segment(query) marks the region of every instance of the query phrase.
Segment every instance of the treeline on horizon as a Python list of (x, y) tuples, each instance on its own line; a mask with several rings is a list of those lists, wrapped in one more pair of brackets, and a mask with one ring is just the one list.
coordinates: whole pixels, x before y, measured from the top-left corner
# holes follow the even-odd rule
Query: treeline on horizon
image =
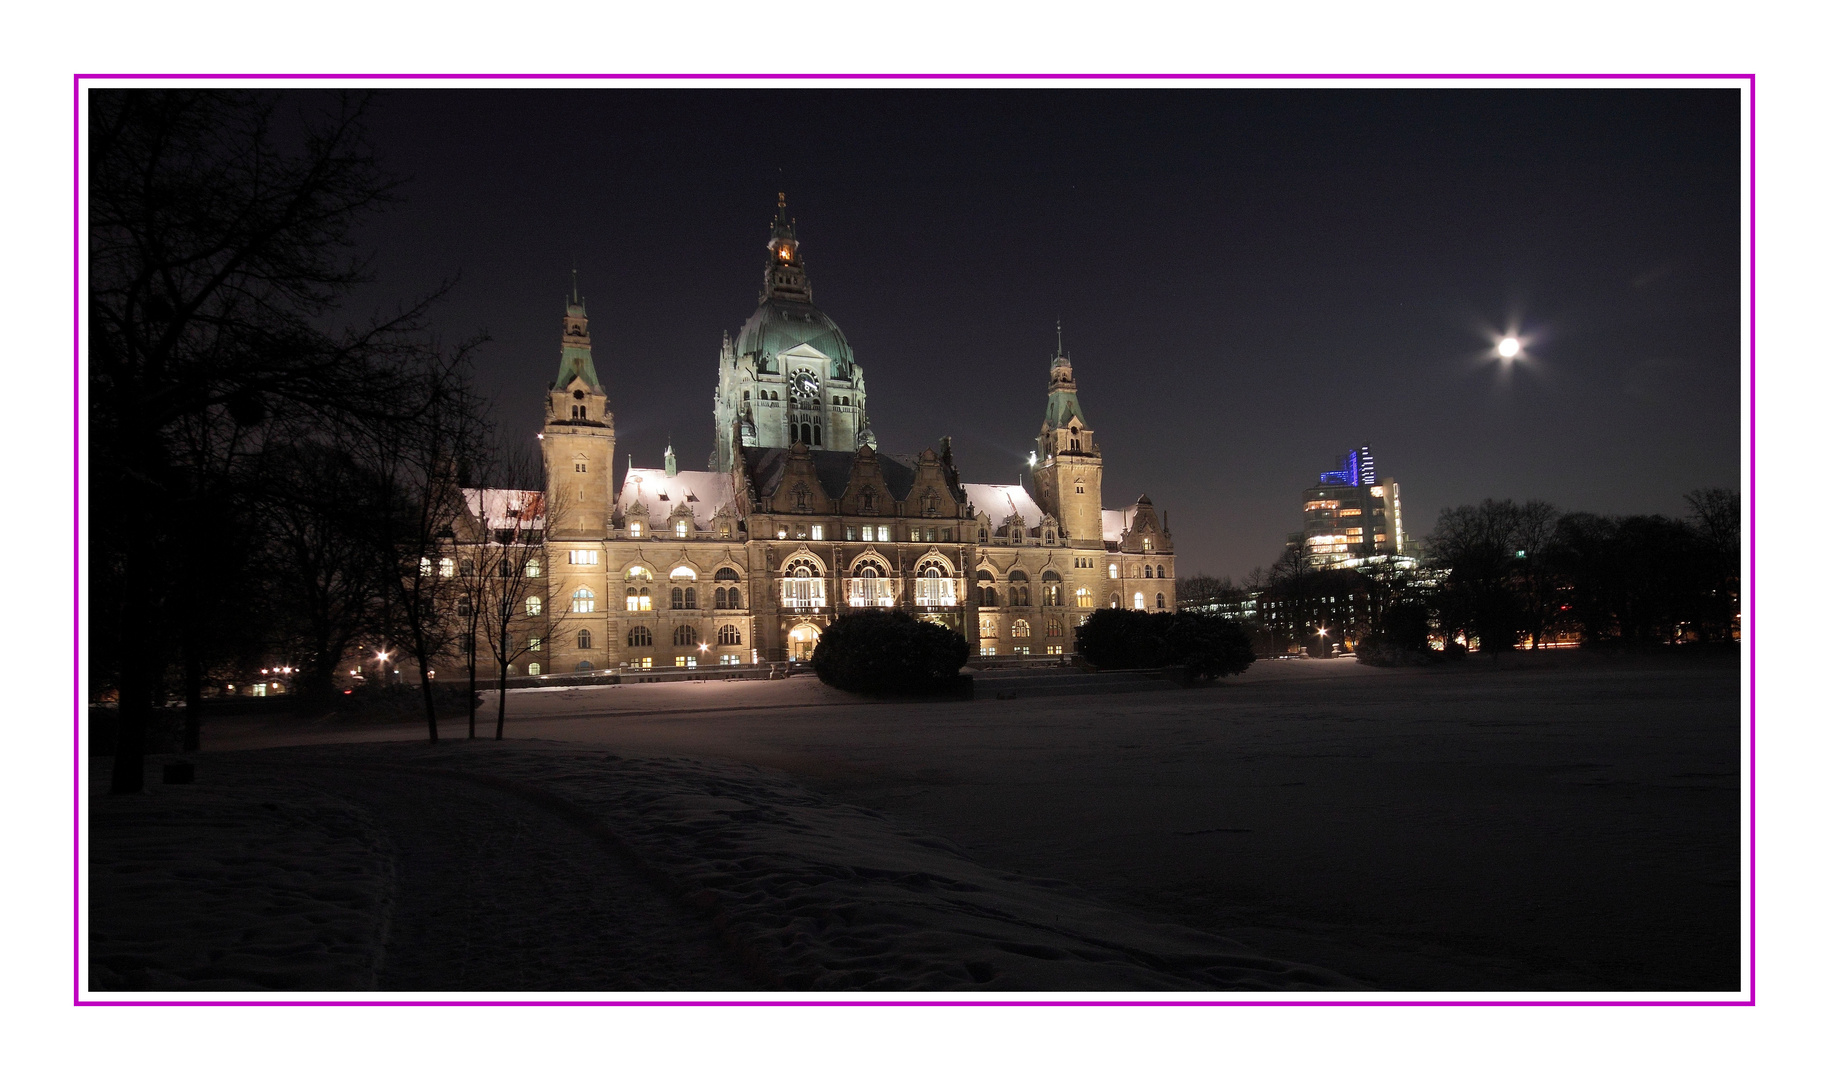
[[(1493, 499), (1443, 510), (1433, 531), (1420, 542), (1419, 566), (1410, 571), (1389, 563), (1363, 569), (1317, 569), (1292, 545), (1268, 570), (1256, 569), (1243, 581), (1197, 574), (1178, 582), (1177, 599), (1183, 606), (1236, 605), (1255, 595), (1260, 603), (1254, 629), (1267, 636), (1262, 604), (1358, 591), (1366, 597), (1365, 614), (1351, 630), (1365, 647), (1403, 651), (1425, 650), (1432, 635), (1453, 653), (1458, 639), (1495, 652), (1575, 637), (1584, 645), (1723, 642), (1738, 635), (1740, 606), (1740, 495), (1735, 489), (1711, 488), (1689, 492), (1685, 517), (1564, 512), (1543, 500)], [(1266, 638), (1273, 652), (1282, 642)]]
[[(398, 182), (381, 171), (364, 131), (365, 95), (286, 97), (233, 90), (95, 90), (90, 101), (89, 370), (90, 569), (88, 595), (91, 700), (117, 702), (113, 791), (141, 790), (149, 722), (156, 706), (174, 697), (186, 701), (185, 749), (196, 749), (205, 689), (282, 658), (298, 665), (294, 686), (308, 696), (330, 694), (333, 676), (357, 648), (394, 647), (428, 671), (454, 659), (475, 685), (479, 668), (500, 673), (529, 643), (509, 627), (537, 586), (532, 512), (511, 524), (509, 544), (476, 551), (461, 573), (447, 565), (467, 486), (542, 487), (537, 455), (501, 452), (469, 370), (473, 341), (449, 346), (432, 335), (425, 316), (445, 290), (405, 303), (398, 312), (335, 330), (339, 305), (364, 277), (364, 260), (351, 244), (357, 223), (398, 199)], [(434, 742), (437, 708), (430, 682), (421, 679), (421, 701)]]

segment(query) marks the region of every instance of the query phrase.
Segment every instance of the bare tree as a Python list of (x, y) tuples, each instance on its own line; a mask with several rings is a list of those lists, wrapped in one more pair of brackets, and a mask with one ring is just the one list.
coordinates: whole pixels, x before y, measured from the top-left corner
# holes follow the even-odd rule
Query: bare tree
[(437, 706), (432, 682), (435, 666), (456, 644), (455, 610), (459, 596), (454, 548), (457, 527), (464, 512), (464, 481), (469, 461), (487, 445), (489, 434), (481, 403), (467, 383), (467, 346), (436, 368), (425, 373), (424, 410), (410, 422), (391, 425), (375, 430), (376, 509), (372, 516), (370, 537), (378, 556), (391, 564), (385, 575), (391, 594), (392, 610), (419, 671), (430, 742), (438, 741)]
[(490, 570), (484, 577), (484, 635), (495, 669), (497, 697), (496, 740), (504, 738), (509, 669), (522, 658), (550, 644), (569, 622), (569, 610), (562, 597), (550, 596), (551, 567), (543, 566), (541, 541), (549, 522), (565, 514), (565, 495), (560, 484), (544, 491), (543, 466), (537, 454), (512, 451), (504, 457), (504, 476), (517, 482), (516, 486), (485, 493), (483, 518), (490, 535)]
[(218, 585), (222, 568), (207, 554), (222, 537), (252, 526), (250, 461), (273, 439), (307, 428), (329, 430), (356, 420), (381, 425), (414, 415), (419, 404), (402, 378), (422, 358), (426, 299), (389, 318), (338, 335), (324, 330), (326, 318), (364, 272), (350, 245), (356, 222), (391, 199), (395, 184), (381, 172), (363, 134), (364, 97), (308, 94), (297, 116), (277, 117), (278, 96), (229, 90), (95, 90), (89, 92), (89, 315), (92, 643), (99, 689), (118, 695), (120, 731), (111, 787), (117, 793), (142, 790), (146, 725), (174, 655), (180, 660), (193, 709), (219, 609), (196, 601)]

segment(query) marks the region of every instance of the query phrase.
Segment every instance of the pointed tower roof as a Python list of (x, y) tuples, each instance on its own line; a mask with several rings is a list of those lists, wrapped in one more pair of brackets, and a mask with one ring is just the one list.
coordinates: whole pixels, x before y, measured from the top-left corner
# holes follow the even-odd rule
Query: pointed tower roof
[(577, 273), (574, 268), (571, 294), (566, 303), (566, 313), (563, 320), (561, 360), (558, 375), (553, 385), (555, 389), (563, 388), (580, 376), (593, 390), (601, 390), (601, 384), (593, 364), (585, 305), (578, 290)]
[(1068, 425), (1070, 421), (1076, 420), (1083, 427), (1089, 426), (1077, 397), (1077, 386), (1073, 376), (1071, 362), (1064, 348), (1061, 324), (1057, 319), (1057, 348), (1050, 365), (1049, 396), (1043, 431), (1047, 431)]
[(778, 212), (772, 224), (768, 249), (770, 253), (763, 290), (759, 302), (782, 300), (808, 304), (812, 302), (810, 286), (801, 256), (793, 219), (787, 214), (785, 191), (778, 194)]

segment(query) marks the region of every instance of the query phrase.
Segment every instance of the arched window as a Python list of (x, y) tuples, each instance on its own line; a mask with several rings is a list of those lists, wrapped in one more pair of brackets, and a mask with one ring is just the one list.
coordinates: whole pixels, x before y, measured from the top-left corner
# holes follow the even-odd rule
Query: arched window
[(1029, 622), (1024, 619), (1016, 619), (1011, 626), (1013, 638), (1026, 638), (1031, 636), (1031, 628)]
[(699, 640), (696, 628), (690, 625), (682, 625), (675, 628), (673, 635), (673, 643), (678, 646), (697, 645)]
[(651, 629), (645, 626), (636, 626), (630, 630), (627, 640), (630, 647), (650, 647), (653, 643)]
[(718, 569), (714, 575), (714, 581), (721, 582), (735, 582), (740, 580), (740, 576), (736, 570), (728, 566)]
[(527, 664), (527, 674), (530, 676), (539, 676), (541, 673), (541, 665), (536, 662)]
[(1155, 605), (1158, 610), (1165, 610), (1165, 594), (1161, 593), (1157, 593), (1155, 599)]
[(1116, 609), (1121, 607), (1121, 595), (1115, 592), (1108, 595), (1108, 607)]
[(1161, 564), (1157, 564), (1155, 568), (1155, 576), (1159, 579), (1166, 578), (1165, 567)]
[(652, 581), (652, 573), (646, 567), (635, 565), (628, 568), (625, 575), (626, 580), (632, 583), (647, 583)]
[(1153, 567), (1147, 564), (1144, 567), (1144, 578), (1153, 578)]
[(1133, 594), (1133, 609), (1140, 610), (1144, 609), (1144, 594), (1140, 591)]
[(817, 565), (801, 557), (783, 570), (782, 585), (782, 600), (785, 607), (825, 607), (825, 580)]
[(689, 610), (697, 610), (697, 602), (696, 589), (692, 586), (685, 587), (685, 608)]
[(980, 615), (980, 638), (984, 640), (994, 640), (998, 638), (999, 631), (996, 617), (991, 615)]
[(536, 557), (528, 560), (525, 566), (525, 576), (529, 578), (538, 578), (540, 575), (540, 562)]
[(1119, 577), (1119, 568), (1117, 563), (1112, 563), (1108, 565), (1108, 577), (1115, 580)]
[(866, 563), (857, 570), (850, 582), (850, 605), (856, 607), (889, 606), (894, 602), (886, 570), (874, 564)]
[(537, 596), (527, 596), (525, 606), (527, 614), (531, 616), (537, 616), (541, 614), (543, 609), (543, 603), (541, 597)]
[(576, 613), (587, 613), (595, 610), (595, 599), (594, 594), (589, 588), (581, 587), (572, 594), (571, 610)]
[(936, 563), (928, 563), (916, 571), (916, 604), (922, 606), (956, 606), (958, 602), (953, 578), (944, 574), (941, 566)]
[(1060, 575), (1052, 570), (1045, 570), (1042, 576), (1042, 606), (1062, 606), (1062, 588)]
[(1089, 608), (1093, 606), (1093, 602), (1092, 595), (1089, 589), (1082, 587), (1076, 590), (1075, 594), (1076, 602), (1076, 606), (1082, 608)]
[(581, 650), (589, 650), (592, 646), (592, 637), (591, 632), (587, 629), (580, 629), (577, 635), (577, 648)]
[(672, 609), (679, 610), (685, 608), (684, 599), (684, 589), (676, 587), (671, 590), (671, 605)]
[(739, 628), (732, 624), (725, 624), (720, 627), (717, 640), (719, 645), (724, 646), (741, 645), (741, 636)]
[(813, 434), (812, 445), (817, 446), (822, 445), (822, 438), (821, 425), (814, 424), (813, 427)]

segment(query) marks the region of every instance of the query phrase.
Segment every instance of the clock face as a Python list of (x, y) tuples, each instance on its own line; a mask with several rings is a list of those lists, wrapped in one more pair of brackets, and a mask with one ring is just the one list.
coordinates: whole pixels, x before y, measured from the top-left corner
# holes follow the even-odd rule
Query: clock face
[(794, 373), (790, 379), (790, 389), (793, 397), (804, 400), (814, 398), (818, 395), (819, 383), (816, 375), (810, 371), (803, 370)]

